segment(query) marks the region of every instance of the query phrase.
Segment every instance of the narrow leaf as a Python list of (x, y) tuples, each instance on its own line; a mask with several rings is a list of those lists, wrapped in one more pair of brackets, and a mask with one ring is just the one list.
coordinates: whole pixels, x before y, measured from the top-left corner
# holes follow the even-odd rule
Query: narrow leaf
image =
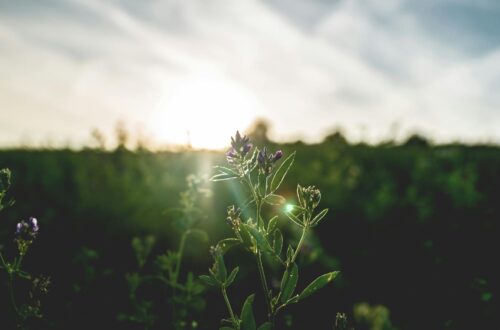
[(289, 299), (285, 302), (285, 305), (294, 304), (292, 303), (297, 303), (299, 300), (299, 296), (298, 294), (294, 296)]
[(211, 286), (218, 287), (219, 285), (219, 284), (212, 276), (204, 275), (200, 275), (199, 278), (204, 284)]
[(297, 186), (296, 193), (299, 204), (301, 207), (305, 207), (305, 203), (302, 192), (302, 188), (299, 183)]
[(225, 286), (228, 287), (232, 284), (239, 270), (239, 267), (235, 267), (228, 277), (225, 283)]
[(327, 207), (326, 209), (324, 209), (319, 213), (315, 216), (311, 222), (312, 227), (313, 226), (316, 226), (319, 222), (320, 221), (324, 218), (328, 211)]
[(295, 153), (294, 151), (290, 156), (289, 156), (281, 163), (279, 168), (277, 169), (272, 177), (270, 189), (271, 193), (275, 192), (279, 187), (294, 161)]
[(296, 263), (294, 263), (286, 269), (283, 275), (280, 290), (281, 294), (280, 299), (280, 303), (286, 302), (292, 295), (295, 289), (298, 279), (298, 267)]
[(318, 277), (305, 288), (299, 296), (299, 300), (302, 300), (308, 297), (332, 281), (337, 276), (339, 272), (338, 271), (334, 271), (334, 272), (327, 273)]
[(278, 221), (278, 216), (275, 216), (269, 220), (268, 224), (267, 233), (272, 233), (275, 229), (277, 225)]
[(286, 201), (286, 199), (282, 196), (275, 194), (269, 194), (263, 201), (270, 205), (281, 205), (285, 203)]
[(224, 174), (232, 175), (237, 176), (239, 176), (239, 174), (235, 171), (227, 167), (216, 165), (214, 168)]
[(244, 224), (246, 225), (241, 225), (239, 228), (239, 233), (243, 241), (244, 246), (248, 249), (252, 249), (253, 245), (252, 239), (248, 229), (249, 225)]
[(269, 322), (265, 322), (265, 323), (260, 326), (259, 326), (257, 330), (271, 330), (272, 328), (272, 324)]
[(241, 314), (241, 330), (256, 330), (256, 324), (252, 308), (252, 306), (254, 298), (254, 294), (251, 294), (246, 300), (243, 306)]
[(278, 229), (277, 228), (274, 232), (273, 244), (273, 248), (276, 255), (280, 256), (283, 245), (283, 236), (280, 230)]
[(294, 255), (294, 251), (292, 246), (290, 245), (288, 245), (287, 252), (286, 251), (287, 257), (287, 262), (288, 264), (291, 260), (293, 255)]
[(242, 227), (245, 227), (248, 231), (254, 238), (260, 250), (266, 252), (273, 252), (273, 250), (269, 244), (269, 243), (263, 233), (259, 231), (256, 227), (247, 225), (248, 224), (243, 224)]
[(224, 254), (231, 248), (241, 243), (241, 242), (239, 239), (235, 238), (227, 238), (218, 242), (217, 244), (223, 254)]
[(224, 260), (223, 255), (220, 253), (216, 253), (214, 257), (215, 258), (216, 268), (216, 278), (221, 282), (225, 282), (225, 281), (227, 277), (227, 271)]
[(285, 212), (285, 214), (292, 222), (301, 227), (305, 227), (304, 226), (301, 220), (295, 216), (292, 212)]
[(230, 174), (221, 173), (221, 174), (214, 175), (214, 176), (210, 178), (210, 181), (215, 182), (219, 181), (223, 181), (230, 180), (238, 178), (238, 176)]

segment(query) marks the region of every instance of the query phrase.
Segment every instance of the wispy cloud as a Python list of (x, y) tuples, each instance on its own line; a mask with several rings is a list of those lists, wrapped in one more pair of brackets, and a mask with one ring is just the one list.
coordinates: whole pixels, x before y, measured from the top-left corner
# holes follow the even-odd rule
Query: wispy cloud
[[(256, 97), (255, 112), (273, 122), (275, 137), (285, 139), (300, 136), (311, 141), (317, 140), (332, 127), (343, 126), (351, 138), (367, 137), (376, 140), (386, 137), (393, 122), (398, 122), (403, 131), (421, 130), (442, 141), (455, 139), (500, 141), (500, 96), (495, 92), (500, 85), (500, 45), (489, 33), (500, 28), (500, 24), (468, 32), (467, 38), (481, 40), (481, 48), (474, 49), (474, 43), (460, 41), (460, 27), (499, 9), (495, 2), (479, 1), (467, 16), (468, 3), (457, 0), (435, 5), (430, 1), (415, 3), (407, 0), (375, 1), (348, 0), (335, 2), (311, 1), (250, 1), (195, 0), (143, 1), (54, 0), (41, 7), (37, 1), (0, 4), (0, 74), (5, 78), (0, 81), (0, 144), (11, 144), (27, 135), (38, 141), (50, 136), (60, 141), (71, 139), (78, 143), (84, 142), (92, 126), (106, 130), (120, 119), (146, 126), (158, 102), (184, 76), (208, 72)], [(443, 6), (456, 14), (441, 27), (437, 22)], [(457, 28), (457, 38), (451, 38), (449, 26)]]

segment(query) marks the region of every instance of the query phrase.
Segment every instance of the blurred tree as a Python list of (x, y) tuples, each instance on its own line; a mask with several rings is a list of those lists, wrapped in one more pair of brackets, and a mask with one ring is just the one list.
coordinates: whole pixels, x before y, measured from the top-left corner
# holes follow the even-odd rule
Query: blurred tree
[(94, 145), (96, 149), (100, 150), (104, 150), (106, 146), (106, 140), (104, 135), (99, 129), (95, 128), (91, 130), (91, 144), (93, 147)]
[(124, 123), (125, 122), (120, 121), (116, 124), (115, 131), (117, 143), (117, 150), (122, 149), (126, 149), (127, 145), (129, 141), (130, 135)]
[(264, 145), (269, 143), (268, 133), (270, 126), (269, 122), (263, 119), (257, 119), (249, 130), (248, 134), (247, 135), (250, 139), (255, 145)]
[(323, 142), (328, 144), (332, 144), (340, 146), (341, 145), (348, 145), (348, 141), (347, 140), (340, 129), (337, 129), (337, 130), (330, 134), (325, 137)]
[(430, 144), (429, 140), (421, 135), (417, 134), (412, 134), (403, 144), (404, 146), (421, 147), (428, 147), (431, 145)]

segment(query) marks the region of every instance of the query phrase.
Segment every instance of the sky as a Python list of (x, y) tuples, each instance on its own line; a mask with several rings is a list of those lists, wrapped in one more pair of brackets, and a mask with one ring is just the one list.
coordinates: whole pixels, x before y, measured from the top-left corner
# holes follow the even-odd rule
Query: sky
[(340, 127), (351, 141), (379, 142), (388, 139), (403, 139), (416, 131), (438, 142), (500, 142), (500, 1), (430, 0), (307, 0), (20, 0), (16, 1), (0, 0), (0, 148), (24, 145), (77, 147), (91, 143), (90, 132), (94, 128), (111, 137), (119, 121), (135, 136), (140, 136), (154, 145), (190, 144), (195, 147), (224, 148), (235, 130), (247, 130), (256, 118), (263, 118), (271, 124), (270, 137), (279, 141), (303, 140), (314, 143)]

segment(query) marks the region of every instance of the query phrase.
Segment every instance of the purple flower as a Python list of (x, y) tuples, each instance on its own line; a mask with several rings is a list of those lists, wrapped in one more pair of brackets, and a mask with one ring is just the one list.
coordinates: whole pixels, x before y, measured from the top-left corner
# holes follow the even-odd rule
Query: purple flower
[(27, 222), (23, 221), (17, 223), (16, 227), (16, 231), (15, 233), (16, 239), (21, 240), (30, 241), (36, 238), (37, 235), (39, 230), (38, 222), (36, 218), (32, 217), (31, 216)]
[(267, 158), (267, 147), (264, 147), (263, 149), (259, 151), (258, 157), (258, 161), (260, 167), (261, 165), (261, 168), (265, 167)]
[(275, 152), (273, 156), (272, 154), (272, 162), (276, 162), (277, 161), (283, 157), (283, 152), (280, 150), (279, 150)]
[(242, 151), (242, 155), (244, 156), (250, 151), (253, 146), (251, 143), (247, 143), (243, 146)]
[(231, 148), (226, 154), (226, 158), (229, 163), (233, 163), (236, 158), (237, 158), (237, 154), (234, 148)]
[(259, 166), (260, 171), (267, 176), (271, 173), (273, 166), (274, 163), (283, 157), (283, 153), (280, 149), (273, 154), (268, 155), (267, 152), (267, 147), (265, 147), (261, 150), (260, 150), (257, 158)]
[(231, 149), (226, 153), (226, 157), (229, 163), (235, 163), (239, 159), (243, 159), (249, 152), (253, 146), (249, 141), (251, 140), (246, 136), (242, 136), (237, 130), (235, 137), (231, 137)]

